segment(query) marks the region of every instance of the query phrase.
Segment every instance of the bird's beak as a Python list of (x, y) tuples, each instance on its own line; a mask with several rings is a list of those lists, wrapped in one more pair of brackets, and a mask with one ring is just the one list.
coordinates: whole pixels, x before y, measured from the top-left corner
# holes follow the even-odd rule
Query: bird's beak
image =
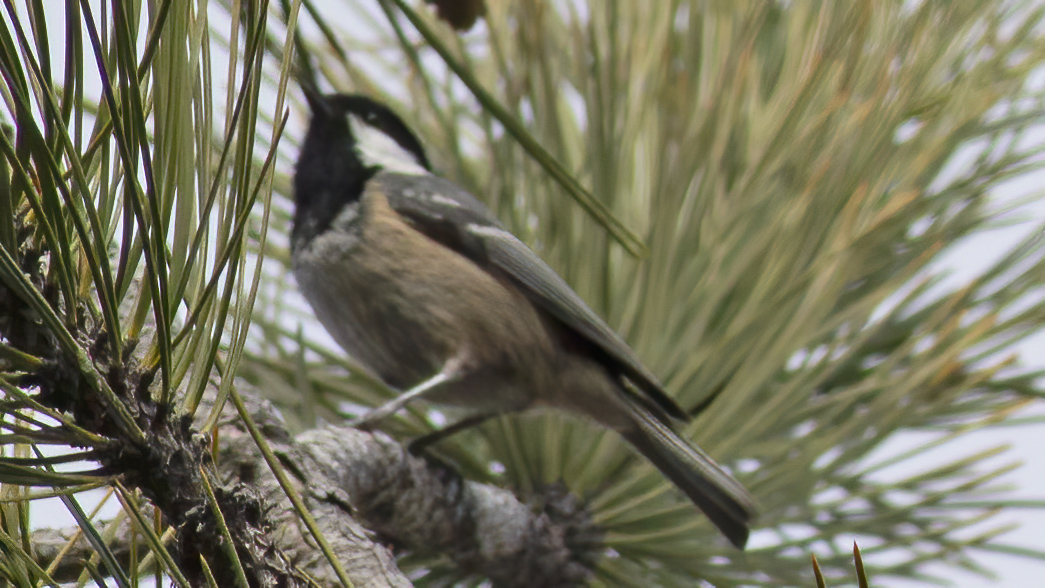
[(328, 119), (334, 114), (330, 104), (327, 100), (315, 87), (310, 84), (302, 84), (301, 86), (311, 111), (314, 116), (322, 116)]

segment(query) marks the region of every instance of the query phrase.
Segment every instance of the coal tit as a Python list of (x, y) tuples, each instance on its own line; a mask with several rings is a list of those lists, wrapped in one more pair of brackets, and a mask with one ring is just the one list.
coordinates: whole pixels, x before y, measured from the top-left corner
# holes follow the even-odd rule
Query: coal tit
[(687, 495), (737, 547), (744, 547), (755, 508), (746, 490), (707, 455), (674, 432), (673, 425), (689, 418), (627, 345), (545, 262), (501, 225), (489, 209), (458, 185), (432, 174), (419, 140), (388, 107), (360, 95), (326, 95), (305, 91), (313, 115), (298, 160), (294, 182), (295, 209), (291, 242), (293, 270), (300, 288), (321, 322), (343, 349), (389, 385), (408, 393), (363, 420), (368, 424), (398, 409), (409, 399), (422, 395), (430, 401), (467, 407), (479, 414), (498, 414), (546, 405), (584, 415), (620, 434)]

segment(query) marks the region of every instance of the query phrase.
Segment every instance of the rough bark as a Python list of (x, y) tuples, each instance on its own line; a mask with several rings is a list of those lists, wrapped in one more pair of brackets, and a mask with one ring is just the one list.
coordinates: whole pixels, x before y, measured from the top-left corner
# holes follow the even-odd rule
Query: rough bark
[[(412, 584), (396, 565), (395, 551), (440, 557), (451, 562), (460, 578), (475, 576), (488, 578), (497, 586), (572, 586), (585, 583), (601, 549), (598, 534), (579, 502), (560, 487), (546, 488), (533, 504), (522, 503), (509, 490), (464, 480), (448, 466), (415, 456), (384, 433), (370, 433), (343, 426), (325, 426), (291, 437), (270, 403), (250, 399), (251, 415), (293, 480), (298, 491), (355, 587), (404, 587)], [(240, 553), (262, 554), (274, 571), (250, 578), (260, 585), (303, 584), (308, 577), (324, 586), (339, 586), (336, 575), (292, 506), (249, 435), (236, 418), (229, 418), (221, 427), (216, 467), (223, 484), (219, 491), (224, 516), (231, 527), (242, 527), (241, 516), (255, 532), (242, 534), (250, 543), (237, 546)], [(41, 564), (49, 565), (75, 531), (40, 530), (37, 534)], [(202, 513), (189, 518), (194, 529), (180, 529), (178, 541), (217, 542), (215, 525)], [(90, 548), (81, 540), (63, 559), (72, 563), (90, 554)], [(79, 567), (72, 565), (56, 568), (59, 581), (72, 580)], [(126, 554), (130, 546), (119, 541), (113, 546), (118, 555)], [(131, 536), (125, 530), (116, 536)]]

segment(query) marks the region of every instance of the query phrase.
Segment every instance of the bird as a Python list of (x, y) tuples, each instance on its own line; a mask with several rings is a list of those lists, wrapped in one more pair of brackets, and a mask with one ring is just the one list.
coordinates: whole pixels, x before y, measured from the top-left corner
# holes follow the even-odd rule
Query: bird
[(756, 510), (748, 491), (708, 455), (674, 430), (690, 418), (625, 342), (547, 263), (508, 230), (480, 200), (452, 181), (434, 174), (419, 139), (390, 107), (362, 94), (323, 94), (307, 85), (304, 89), (311, 116), (293, 175), (294, 209), (291, 234), (291, 265), (299, 288), (318, 319), (347, 354), (402, 395), (356, 421), (367, 428), (420, 396), (431, 402), (464, 407), (478, 415), (498, 415), (546, 406), (583, 416), (618, 433), (684, 493), (737, 548), (745, 547)]

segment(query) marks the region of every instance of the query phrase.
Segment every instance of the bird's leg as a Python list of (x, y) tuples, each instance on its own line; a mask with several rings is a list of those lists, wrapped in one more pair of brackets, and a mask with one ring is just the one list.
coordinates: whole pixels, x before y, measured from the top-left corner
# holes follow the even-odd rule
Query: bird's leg
[(395, 413), (417, 398), (421, 397), (442, 385), (457, 379), (462, 371), (463, 361), (456, 356), (445, 363), (443, 367), (438, 373), (382, 405), (371, 410), (367, 413), (349, 422), (349, 426), (362, 430), (369, 431), (381, 421)]
[(414, 455), (418, 455), (428, 447), (445, 439), (461, 431), (478, 425), (493, 417), (498, 416), (501, 412), (489, 412), (473, 415), (465, 418), (443, 428), (418, 438), (411, 442), (408, 447), (409, 452)]

